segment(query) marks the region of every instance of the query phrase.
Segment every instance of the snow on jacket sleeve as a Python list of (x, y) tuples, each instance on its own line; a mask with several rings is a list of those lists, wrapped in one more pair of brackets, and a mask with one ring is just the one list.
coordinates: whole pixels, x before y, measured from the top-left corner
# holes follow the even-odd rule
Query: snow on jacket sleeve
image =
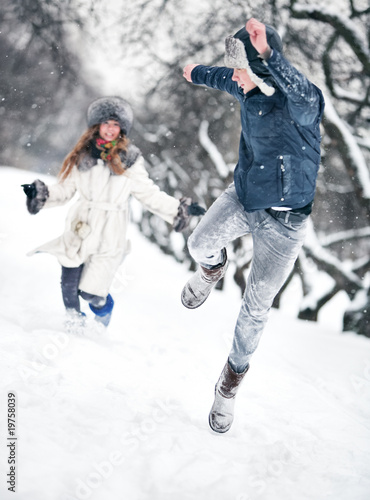
[(75, 169), (71, 173), (66, 179), (62, 181), (52, 185), (48, 185), (49, 196), (43, 208), (50, 208), (63, 205), (72, 199), (76, 191), (75, 174), (74, 176)]
[(229, 68), (223, 67), (211, 67), (200, 65), (194, 67), (191, 73), (191, 78), (193, 83), (199, 85), (205, 85), (212, 88), (227, 92), (237, 98), (238, 92), (238, 86), (236, 82), (232, 81), (233, 70)]
[(290, 63), (282, 54), (274, 49), (270, 58), (265, 62), (276, 84), (288, 99), (288, 105), (289, 111), (293, 119), (298, 123), (303, 126), (311, 125), (322, 115), (324, 102), (321, 91), (293, 66)]
[(172, 224), (176, 215), (178, 214), (179, 201), (163, 191), (153, 182), (144, 166), (144, 159), (140, 156), (133, 166), (126, 171), (126, 174), (132, 182), (131, 193), (134, 197), (142, 203), (144, 207), (154, 214), (159, 216), (166, 221)]

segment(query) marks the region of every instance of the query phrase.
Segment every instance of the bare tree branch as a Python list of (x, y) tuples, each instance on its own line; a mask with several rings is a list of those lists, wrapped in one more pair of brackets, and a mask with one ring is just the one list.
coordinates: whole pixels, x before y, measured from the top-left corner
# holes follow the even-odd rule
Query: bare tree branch
[(326, 98), (325, 116), (323, 122), (326, 131), (333, 141), (335, 140), (349, 174), (353, 181), (358, 198), (370, 214), (370, 176), (367, 164), (359, 147), (356, 141), (343, 121), (338, 116), (329, 98)]
[(370, 60), (369, 51), (366, 44), (366, 41), (361, 38), (357, 26), (349, 19), (337, 13), (336, 11), (314, 5), (307, 5), (294, 3), (291, 10), (292, 16), (296, 18), (317, 20), (331, 25), (339, 35), (343, 37), (351, 48), (352, 48), (359, 60), (363, 65), (366, 74), (370, 76)]

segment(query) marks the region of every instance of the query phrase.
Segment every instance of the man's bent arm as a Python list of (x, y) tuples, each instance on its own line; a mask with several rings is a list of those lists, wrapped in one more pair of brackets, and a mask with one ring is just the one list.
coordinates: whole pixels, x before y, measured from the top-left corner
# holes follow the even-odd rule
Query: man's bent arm
[(290, 112), (296, 121), (302, 125), (308, 125), (314, 122), (317, 117), (321, 114), (321, 104), (323, 104), (322, 98), (319, 89), (291, 64), (282, 54), (275, 50), (273, 50), (269, 58), (265, 59), (265, 63), (279, 88), (288, 98)]

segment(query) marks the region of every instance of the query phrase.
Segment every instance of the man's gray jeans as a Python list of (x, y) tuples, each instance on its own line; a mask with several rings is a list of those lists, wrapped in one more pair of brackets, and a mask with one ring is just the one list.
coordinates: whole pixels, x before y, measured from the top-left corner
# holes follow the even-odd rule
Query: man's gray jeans
[(249, 363), (251, 357), (257, 347), (266, 322), (268, 318), (268, 314), (274, 299), (288, 277), (292, 269), (303, 243), (306, 231), (307, 217), (301, 221), (285, 223), (283, 219), (276, 219), (264, 210), (252, 212), (246, 212), (239, 201), (235, 191), (234, 184), (231, 184), (209, 209), (198, 225), (188, 241), (188, 248), (194, 260), (204, 267), (209, 268), (222, 262), (222, 250), (233, 240), (250, 232), (253, 239), (253, 256), (242, 303), (235, 329), (232, 347), (229, 356), (229, 361), (232, 368), (239, 373), (243, 372)]

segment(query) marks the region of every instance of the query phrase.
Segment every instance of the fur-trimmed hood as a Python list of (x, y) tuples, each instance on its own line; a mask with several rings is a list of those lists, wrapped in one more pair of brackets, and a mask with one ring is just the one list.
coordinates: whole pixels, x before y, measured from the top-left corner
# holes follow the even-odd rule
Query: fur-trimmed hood
[[(226, 67), (233, 68), (246, 69), (252, 82), (256, 84), (264, 94), (270, 96), (274, 94), (275, 90), (270, 72), (257, 51), (251, 43), (249, 34), (244, 26), (236, 34), (225, 39), (225, 55), (224, 62)], [(270, 26), (266, 26), (266, 30), (267, 42), (272, 49), (282, 52), (282, 42), (280, 37), (276, 30)]]

